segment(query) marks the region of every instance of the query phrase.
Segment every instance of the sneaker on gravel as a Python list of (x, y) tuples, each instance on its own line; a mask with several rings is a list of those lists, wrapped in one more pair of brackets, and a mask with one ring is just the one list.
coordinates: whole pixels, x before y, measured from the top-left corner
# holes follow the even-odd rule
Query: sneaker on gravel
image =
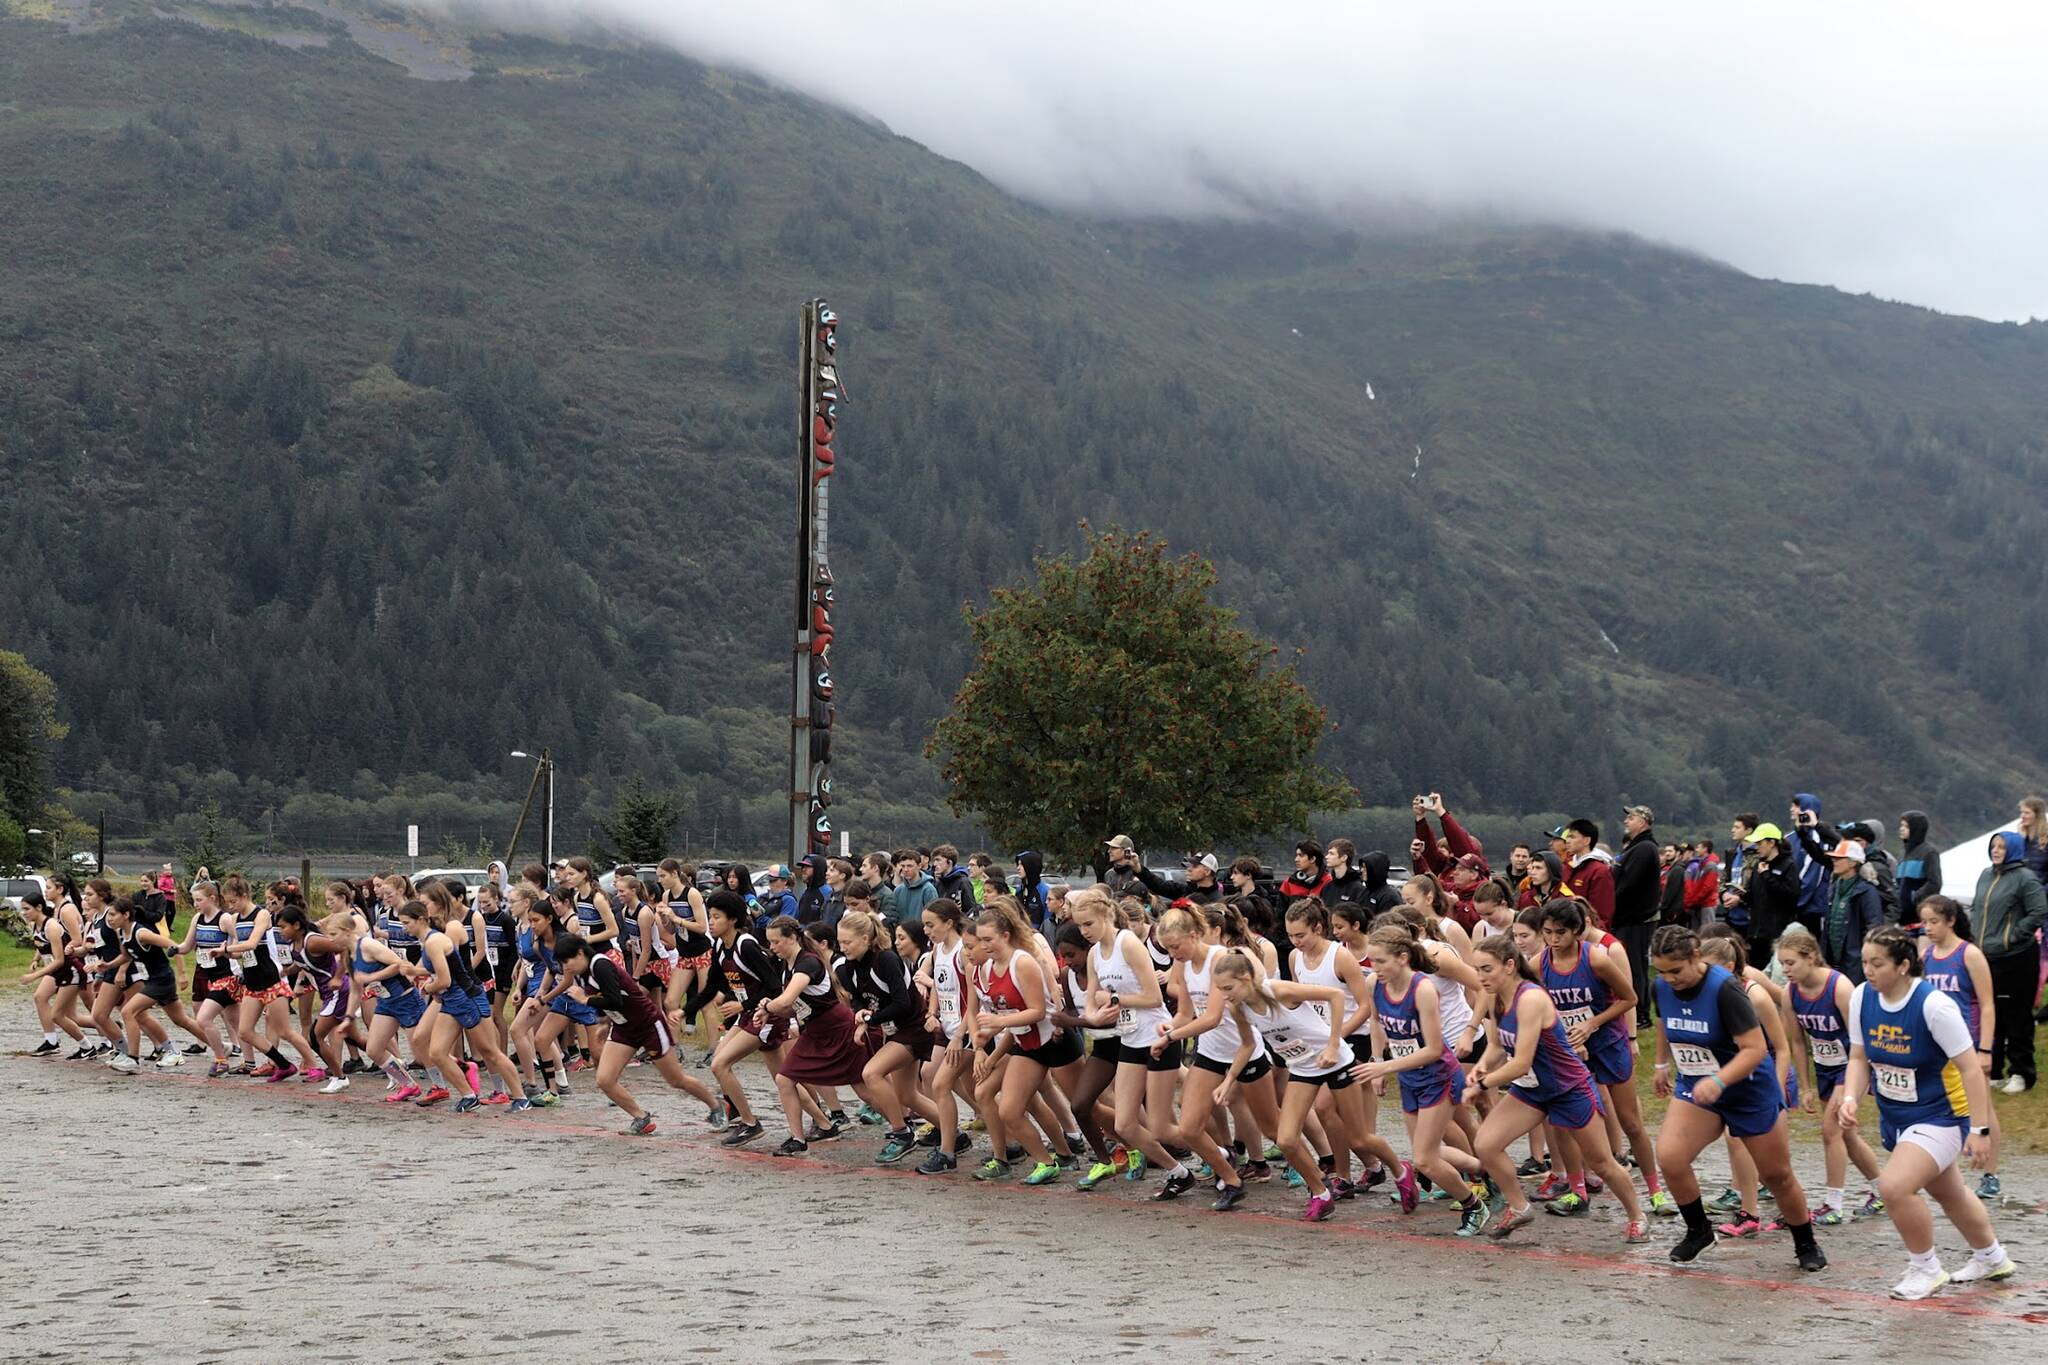
[(2002, 1251), (1998, 1260), (1991, 1261), (1975, 1253), (1963, 1266), (1951, 1275), (1951, 1281), (1958, 1283), (2004, 1279), (2016, 1273), (2018, 1266)]
[(1318, 1222), (1327, 1220), (1333, 1212), (1334, 1202), (1327, 1192), (1323, 1194), (1312, 1196), (1305, 1205), (1300, 1221)]
[(1571, 1217), (1583, 1214), (1589, 1206), (1589, 1200), (1574, 1191), (1568, 1190), (1565, 1194), (1545, 1204), (1545, 1213), (1566, 1217)]
[(275, 1069), (266, 1079), (268, 1083), (277, 1084), (290, 1079), (299, 1073), (299, 1068), (291, 1063), (287, 1063), (281, 1068)]
[(422, 1092), (420, 1087), (416, 1084), (409, 1084), (394, 1091), (386, 1096), (384, 1102), (388, 1104), (405, 1102), (419, 1097)]
[(445, 1101), (450, 1098), (450, 1092), (446, 1087), (436, 1086), (428, 1090), (417, 1099), (416, 1103), (421, 1107), (428, 1107)]
[(183, 1064), (184, 1058), (180, 1052), (172, 1049), (165, 1049), (158, 1054), (155, 1064), (159, 1069), (169, 1069), (177, 1067)]
[(934, 1175), (954, 1172), (957, 1168), (957, 1162), (955, 1158), (943, 1152), (933, 1149), (916, 1169), (919, 1174)]
[[(1999, 1176), (1994, 1173), (1985, 1173), (1980, 1178), (1976, 1192), (1980, 1200), (1997, 1198), (2001, 1196), (2002, 1188)], [(1961, 1275), (1955, 1275), (1951, 1279), (1959, 1279)]]
[(519, 1113), (531, 1111), (535, 1106), (531, 1099), (521, 1098), (512, 1101), (508, 1107), (507, 1113)]
[(1812, 1221), (1816, 1226), (1831, 1227), (1840, 1226), (1847, 1220), (1842, 1211), (1830, 1205), (1822, 1205), (1811, 1214)]
[(1118, 1172), (1117, 1164), (1106, 1162), (1095, 1162), (1077, 1182), (1077, 1188), (1084, 1190), (1092, 1189), (1102, 1181), (1114, 1177)]
[(117, 1052), (110, 1057), (106, 1064), (113, 1070), (123, 1073), (133, 1073), (139, 1070), (139, 1064), (131, 1057), (124, 1053)]
[(302, 1084), (322, 1082), (328, 1078), (328, 1073), (324, 1067), (318, 1067), (301, 1072), (299, 1078)]
[(876, 1158), (878, 1164), (889, 1165), (898, 1162), (915, 1149), (915, 1135), (906, 1130), (890, 1132), (887, 1141)]
[(737, 1147), (762, 1136), (764, 1132), (763, 1126), (758, 1122), (750, 1123), (741, 1122), (730, 1125), (722, 1141), (722, 1145), (729, 1147)]
[(1035, 1164), (1030, 1174), (1025, 1177), (1022, 1183), (1031, 1186), (1042, 1186), (1058, 1179), (1062, 1172), (1057, 1162), (1042, 1162)]
[(1626, 1223), (1624, 1238), (1625, 1242), (1631, 1244), (1647, 1243), (1650, 1239), (1648, 1224), (1646, 1220), (1638, 1219)]
[(843, 1131), (836, 1123), (827, 1128), (820, 1128), (814, 1122), (806, 1130), (803, 1141), (807, 1144), (837, 1140), (843, 1136)]
[(553, 1107), (560, 1103), (559, 1095), (553, 1090), (543, 1090), (540, 1094), (534, 1097), (532, 1103), (541, 1107)]
[(319, 1093), (326, 1095), (336, 1094), (349, 1088), (351, 1083), (346, 1077), (337, 1076), (332, 1078), (324, 1085)]
[(979, 1181), (989, 1181), (998, 1180), (1008, 1175), (1011, 1168), (1007, 1161), (998, 1158), (990, 1157), (973, 1173), (973, 1178)]
[(1175, 1200), (1192, 1188), (1197, 1182), (1196, 1176), (1191, 1172), (1184, 1171), (1179, 1175), (1170, 1174), (1164, 1178), (1150, 1198), (1156, 1202), (1165, 1202)]
[(481, 1111), (481, 1101), (474, 1095), (462, 1096), (456, 1101), (453, 1112), (464, 1114)]
[(1730, 1187), (1725, 1189), (1712, 1200), (1706, 1202), (1705, 1207), (1712, 1212), (1734, 1212), (1740, 1210), (1742, 1203), (1741, 1196)]
[(1904, 1278), (1890, 1290), (1891, 1298), (1909, 1301), (1924, 1300), (1951, 1281), (1951, 1275), (1941, 1270), (1928, 1271), (1909, 1266)]
[(1535, 1221), (1534, 1205), (1529, 1205), (1518, 1211), (1511, 1208), (1503, 1212), (1486, 1231), (1488, 1236), (1496, 1240), (1504, 1239), (1515, 1231)]
[(1648, 1207), (1650, 1213), (1659, 1217), (1673, 1217), (1678, 1215), (1680, 1211), (1675, 1200), (1666, 1190), (1660, 1190), (1651, 1195)]
[(1756, 1236), (1762, 1231), (1763, 1227), (1758, 1215), (1744, 1211), (1728, 1222), (1718, 1225), (1714, 1230), (1719, 1236), (1733, 1238), (1744, 1238)]
[(805, 1140), (792, 1137), (787, 1139), (774, 1150), (774, 1154), (780, 1156), (791, 1157), (807, 1153), (809, 1145)]
[(509, 1105), (511, 1101), (509, 1093), (502, 1091), (496, 1091), (482, 1098), (480, 1102), (486, 1106), (502, 1106)]
[(1519, 1178), (1530, 1178), (1548, 1173), (1547, 1163), (1534, 1157), (1522, 1161), (1517, 1168), (1516, 1173)]
[(1479, 1235), (1485, 1228), (1489, 1217), (1489, 1208), (1483, 1203), (1474, 1202), (1461, 1210), (1459, 1225), (1455, 1231), (1455, 1235), (1464, 1238), (1468, 1238)]
[(1218, 1192), (1216, 1199), (1212, 1203), (1212, 1211), (1225, 1212), (1233, 1209), (1245, 1199), (1246, 1191), (1242, 1184), (1226, 1185)]
[(1397, 1198), (1404, 1214), (1412, 1214), (1419, 1204), (1419, 1192), (1414, 1169), (1412, 1163), (1404, 1160), (1399, 1174), (1395, 1179)]

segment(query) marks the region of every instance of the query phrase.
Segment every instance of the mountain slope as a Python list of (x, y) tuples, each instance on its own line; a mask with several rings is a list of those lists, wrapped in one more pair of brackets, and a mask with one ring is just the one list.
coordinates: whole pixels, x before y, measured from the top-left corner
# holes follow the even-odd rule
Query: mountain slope
[[(113, 0), (85, 31), (0, 19), (0, 230), (18, 249), (0, 290), (0, 497), (32, 531), (1, 548), (0, 635), (57, 679), (73, 726), (63, 771), (138, 824), (208, 795), (317, 844), (354, 837), (402, 773), (457, 782), (445, 823), (504, 816), (507, 749), (546, 742), (564, 756), (570, 833), (634, 770), (681, 788), (689, 826), (768, 841), (778, 813), (794, 306), (816, 292), (840, 307), (851, 398), (833, 507), (844, 811), (862, 842), (938, 828), (938, 789), (916, 749), (967, 662), (954, 610), (1091, 520), (1153, 526), (1219, 560), (1230, 600), (1290, 647), (1338, 723), (1325, 752), (1378, 805), (1430, 783), (1468, 807), (1603, 810), (1622, 794), (1697, 819), (1807, 783), (1980, 816), (2041, 758), (2048, 714), (2032, 683), (2048, 654), (2040, 553), (2048, 334), (1774, 284), (1629, 239), (1472, 225), (1422, 232), (1090, 223), (1043, 212), (870, 123), (678, 56), (399, 26), (386, 9), (186, 6), (187, 22), (134, 17)], [(363, 47), (368, 42), (471, 80), (420, 80)]]

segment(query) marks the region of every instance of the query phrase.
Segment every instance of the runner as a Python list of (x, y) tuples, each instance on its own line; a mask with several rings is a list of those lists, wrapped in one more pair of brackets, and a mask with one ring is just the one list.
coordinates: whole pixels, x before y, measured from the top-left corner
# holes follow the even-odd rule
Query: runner
[(702, 1015), (707, 1031), (707, 1046), (714, 1049), (724, 1025), (717, 1011), (705, 1008), (710, 994), (712, 943), (704, 895), (695, 885), (696, 868), (671, 857), (659, 865), (657, 876), (665, 897), (663, 920), (676, 940), (664, 1003), (679, 1031), (689, 1027), (691, 1019)]
[(912, 970), (884, 940), (885, 930), (879, 918), (868, 911), (849, 910), (841, 919), (836, 932), (842, 956), (832, 970), (838, 988), (854, 1012), (854, 1025), (863, 1035), (868, 1057), (854, 1086), (864, 1102), (881, 1112), (888, 1126), (877, 1164), (894, 1164), (915, 1149), (916, 1138), (906, 1117), (911, 1110), (936, 1125), (939, 1109), (915, 1087), (920, 1052), (929, 1057), (932, 1037), (925, 1029), (926, 1006), (912, 979)]
[[(291, 965), (311, 981), (318, 999), (312, 1039), (321, 1064), (304, 1072), (303, 1083), (325, 1082), (321, 1094), (335, 1094), (349, 1087), (337, 1038), (349, 1024), (350, 990), (338, 939), (326, 931), (327, 920), (316, 928), (303, 909), (291, 904), (278, 914), (278, 933), (288, 946)], [(352, 923), (353, 916), (343, 910), (338, 919)]]
[[(178, 997), (178, 985), (171, 960), (181, 947), (164, 929), (155, 906), (124, 896), (117, 900), (113, 910), (115, 926), (124, 934), (124, 949), (135, 969), (132, 988), (122, 1007), (126, 1051), (115, 1058), (116, 1070), (135, 1071), (141, 1032), (153, 1023), (147, 1016), (152, 1009), (161, 1009), (170, 1022), (216, 1050), (216, 1058), (224, 1060), (218, 1044), (188, 1015)], [(157, 1066), (165, 1069), (182, 1064), (183, 1057), (175, 1045), (169, 1045), (167, 1035), (158, 1038)]]
[(652, 1135), (656, 1130), (655, 1120), (635, 1099), (622, 1083), (625, 1068), (637, 1053), (644, 1052), (667, 1085), (685, 1092), (716, 1113), (717, 1097), (685, 1072), (677, 1057), (661, 1006), (637, 981), (607, 954), (594, 956), (589, 945), (574, 934), (563, 934), (553, 944), (557, 969), (566, 977), (579, 980), (593, 1003), (610, 1021), (611, 1028), (600, 1055), (595, 1081), (600, 1091), (632, 1120), (623, 1132), (633, 1136)]
[(947, 896), (928, 903), (922, 913), (922, 922), (932, 945), (927, 1032), (944, 1041), (925, 1069), (925, 1091), (936, 1098), (938, 1120), (930, 1139), (934, 1149), (917, 1168), (920, 1174), (937, 1175), (955, 1171), (959, 1154), (971, 1148), (973, 1138), (958, 1131), (958, 1113), (955, 1096), (972, 1104), (972, 1093), (968, 1078), (973, 1039), (965, 1034), (964, 1022), (968, 1013), (964, 995), (968, 974), (967, 945), (960, 932), (965, 918), (958, 902)]
[(85, 1045), (84, 1033), (72, 1017), (79, 984), (78, 973), (68, 954), (70, 942), (59, 916), (47, 905), (41, 893), (31, 889), (22, 899), (23, 916), (32, 934), (32, 969), (20, 978), (21, 983), (35, 986), (34, 1000), (43, 1040), (31, 1055), (48, 1056), (61, 1052), (60, 1037), (68, 1035), (82, 1049)]
[(1686, 1222), (1686, 1234), (1670, 1253), (1673, 1262), (1690, 1263), (1715, 1242), (1715, 1231), (1705, 1212), (1692, 1164), (1700, 1152), (1724, 1131), (1741, 1143), (1776, 1198), (1780, 1216), (1794, 1237), (1796, 1262), (1806, 1272), (1824, 1268), (1827, 1261), (1814, 1236), (1803, 1191), (1791, 1170), (1780, 1083), (1768, 1063), (1767, 1039), (1745, 986), (1724, 968), (1701, 959), (1699, 938), (1686, 926), (1664, 925), (1657, 930), (1650, 943), (1658, 1014), (1659, 1058), (1655, 1071), (1656, 1092), (1674, 1098), (1659, 1134), (1656, 1160)]
[[(1976, 1042), (1977, 1056), (1988, 1059), (1994, 1056), (1996, 1010), (1989, 960), (1971, 939), (1968, 915), (1957, 901), (1943, 895), (1932, 895), (1919, 902), (1918, 916), (1923, 935), (1922, 956), (1926, 981), (1954, 1001)], [(1997, 1163), (2003, 1140), (1994, 1099), (1988, 1099), (1985, 1106), (1971, 1111), (1983, 1116), (1991, 1131), (1991, 1142), (1978, 1161), (1982, 1171), (1976, 1193), (1980, 1199), (1994, 1199), (2002, 1194)]]
[(803, 1125), (807, 1107), (798, 1087), (832, 1087), (857, 1083), (869, 1056), (864, 1035), (855, 1025), (853, 1013), (836, 992), (829, 969), (804, 936), (803, 927), (792, 917), (779, 917), (768, 926), (768, 949), (784, 965), (783, 989), (759, 1008), (768, 1021), (789, 1020), (797, 1030), (795, 1040), (784, 1050), (775, 1071), (775, 1082), (790, 1135), (775, 1151), (780, 1156), (802, 1155), (812, 1143), (834, 1140), (843, 1135), (840, 1124), (828, 1113), (816, 1113), (808, 1130)]
[[(2017, 1268), (1999, 1242), (1984, 1205), (1966, 1184), (1956, 1163), (1964, 1153), (1979, 1160), (1995, 1146), (1990, 1125), (1972, 1123), (1972, 1114), (1989, 1110), (1989, 1090), (1973, 1034), (1952, 998), (1916, 976), (1922, 961), (1911, 939), (1895, 926), (1883, 926), (1866, 935), (1861, 959), (1866, 979), (1850, 998), (1849, 1062), (1838, 1120), (1846, 1133), (1857, 1127), (1859, 1101), (1867, 1089), (1876, 1092), (1882, 1143), (1891, 1154), (1879, 1179), (1878, 1190), (1909, 1254), (1908, 1272), (1890, 1293), (1902, 1300), (1923, 1300), (1948, 1283), (2008, 1278)], [(1970, 1261), (1951, 1275), (1939, 1265), (1932, 1220), (1921, 1191), (1931, 1195), (1973, 1249)]]
[(403, 1103), (418, 1098), (423, 1092), (398, 1057), (393, 1043), (400, 1028), (406, 1029), (415, 1058), (427, 1056), (427, 1041), (421, 1029), (427, 1003), (414, 984), (426, 971), (410, 962), (401, 952), (355, 923), (338, 925), (331, 936), (347, 941), (353, 992), (373, 1009), (366, 1049), (372, 1061), (387, 1077), (386, 1103)]
[[(1242, 1043), (1234, 1012), (1227, 1009), (1222, 993), (1212, 990), (1213, 963), (1228, 949), (1205, 941), (1193, 913), (1175, 908), (1162, 917), (1157, 934), (1173, 961), (1168, 987), (1181, 1004), (1172, 1020), (1161, 1026), (1164, 1043), (1174, 1046), (1191, 1037), (1197, 1041), (1182, 1095), (1179, 1132), (1181, 1142), (1212, 1168), (1220, 1192), (1211, 1207), (1220, 1213), (1236, 1207), (1245, 1197), (1244, 1178), (1209, 1130), (1217, 1111), (1215, 1095)], [(1154, 1200), (1175, 1200), (1194, 1184), (1192, 1175), (1183, 1183), (1168, 1178), (1153, 1195)], [(1269, 1068), (1259, 1054), (1239, 1074), (1239, 1081), (1258, 1082)]]
[(714, 968), (721, 983), (722, 1002), (718, 1006), (726, 1023), (734, 1024), (719, 1041), (710, 1066), (727, 1102), (730, 1119), (723, 1145), (738, 1146), (762, 1136), (764, 1129), (757, 1119), (734, 1068), (749, 1055), (761, 1053), (771, 1075), (775, 1074), (785, 1045), (793, 1034), (786, 1020), (769, 1016), (762, 1007), (784, 989), (785, 969), (746, 927), (750, 921), (744, 899), (728, 888), (721, 888), (705, 898), (714, 944)]
[(572, 892), (578, 934), (594, 952), (612, 956), (617, 966), (626, 967), (625, 959), (619, 944), (621, 929), (611, 900), (601, 888), (594, 865), (585, 857), (572, 857), (562, 867), (562, 883)]
[(1805, 1038), (1808, 1073), (1802, 1093), (1803, 1107), (1809, 1114), (1822, 1105), (1821, 1130), (1826, 1187), (1824, 1203), (1812, 1216), (1819, 1226), (1838, 1226), (1846, 1220), (1846, 1168), (1852, 1157), (1860, 1172), (1872, 1183), (1872, 1191), (1854, 1216), (1860, 1218), (1884, 1211), (1884, 1204), (1874, 1191), (1881, 1166), (1862, 1136), (1844, 1129), (1838, 1118), (1848, 1059), (1848, 1020), (1852, 985), (1848, 978), (1826, 966), (1818, 939), (1802, 926), (1791, 926), (1778, 939), (1779, 958), (1787, 979), (1786, 1016), (1794, 1054), (1800, 1053), (1799, 1038)]
[[(976, 1179), (996, 1179), (1009, 1172), (1008, 1143), (1014, 1139), (1034, 1163), (1023, 1184), (1037, 1186), (1055, 1181), (1063, 1169), (1028, 1116), (1052, 1065), (1073, 1060), (1050, 1046), (1054, 1031), (1050, 1020), (1053, 986), (1035, 951), (1041, 944), (1012, 900), (993, 892), (976, 918), (976, 933), (986, 956), (975, 972), (975, 982), (986, 998), (987, 1009), (978, 1009), (973, 1024), (975, 1040), (986, 1048), (1002, 1040), (978, 1090), (994, 1085), (994, 1106), (1000, 1118), (1000, 1134), (994, 1121), (989, 1124), (994, 1152), (976, 1173)], [(1075, 913), (1099, 924), (1109, 922), (1107, 896), (1087, 899)], [(1134, 936), (1126, 936), (1130, 952), (1142, 960), (1145, 952)], [(1061, 1125), (1053, 1121), (1047, 1132), (1056, 1132)], [(1130, 1035), (1120, 1039), (1127, 1050)]]
[[(1085, 1003), (1077, 1012), (1087, 1026), (1116, 1028), (1118, 1065), (1112, 1085), (1115, 1130), (1139, 1155), (1128, 1163), (1127, 1179), (1142, 1179), (1146, 1160), (1162, 1168), (1167, 1181), (1188, 1189), (1194, 1178), (1186, 1166), (1167, 1152), (1157, 1135), (1178, 1129), (1172, 1105), (1182, 1052), (1178, 1041), (1153, 1049), (1169, 1019), (1154, 966), (1144, 944), (1130, 928), (1120, 928), (1108, 896), (1084, 893), (1069, 897), (1072, 921), (1089, 941)], [(1019, 1049), (1036, 1049), (1040, 1038), (1019, 1037)], [(1005, 1106), (1006, 1127), (1012, 1112)]]
[[(1476, 967), (1486, 993), (1481, 1002), (1494, 1024), (1493, 1040), (1471, 1076), (1477, 1090), (1501, 1097), (1479, 1129), (1476, 1153), (1490, 1177), (1494, 1197), (1506, 1196), (1487, 1235), (1501, 1240), (1534, 1220), (1533, 1206), (1522, 1190), (1507, 1146), (1543, 1124), (1576, 1135), (1584, 1160), (1614, 1188), (1626, 1211), (1625, 1242), (1647, 1242), (1648, 1228), (1632, 1184), (1607, 1145), (1604, 1127), (1597, 1122), (1598, 1097), (1590, 1070), (1571, 1047), (1556, 1007), (1528, 959), (1512, 945), (1511, 936), (1495, 934), (1483, 937), (1475, 947)], [(1470, 1237), (1482, 1230), (1485, 1219), (1465, 1217), (1457, 1235)]]
[[(1367, 1059), (1377, 1056), (1370, 1030), (1373, 997), (1370, 979), (1361, 966), (1364, 959), (1331, 939), (1333, 927), (1330, 913), (1320, 900), (1302, 899), (1288, 909), (1284, 922), (1291, 947), (1287, 960), (1287, 978), (1301, 983), (1339, 989), (1345, 1003), (1327, 1021), (1357, 1057)], [(1328, 1132), (1315, 1132), (1315, 1119), (1334, 1126), (1339, 1093), (1324, 1087), (1317, 1093), (1307, 1135), (1325, 1170), (1333, 1193), (1338, 1199), (1353, 1198), (1357, 1187), (1348, 1179), (1350, 1151), (1361, 1146), (1365, 1175), (1362, 1185), (1369, 1190), (1393, 1173), (1403, 1211), (1412, 1212), (1418, 1199), (1414, 1170), (1377, 1133), (1379, 1091), (1364, 1085), (1353, 1095), (1345, 1093), (1343, 1104), (1354, 1105), (1364, 1118), (1341, 1142)], [(1339, 906), (1349, 924), (1369, 908), (1354, 901)], [(1322, 1012), (1323, 1002), (1312, 1000), (1307, 1007)], [(1370, 952), (1363, 938), (1359, 946)]]
[[(282, 892), (274, 885), (267, 893), (264, 907), (254, 906), (245, 878), (231, 873), (220, 886), (234, 937), (227, 950), (235, 979), (229, 988), (236, 1001), (236, 1028), (244, 1049), (244, 1061), (235, 1073), (279, 1083), (314, 1064), (315, 1051), (293, 1022), (289, 1004), (293, 991), (280, 974), (289, 952), (275, 932), (272, 905), (283, 908)], [(300, 1054), (301, 1066), (294, 1066), (279, 1049), (287, 1042)], [(260, 1054), (270, 1060), (268, 1068), (251, 1070), (251, 1059)], [(267, 1036), (257, 1031), (259, 1021), (269, 1030)]]
[(556, 1037), (551, 1036), (544, 1048), (539, 1039), (540, 1030), (554, 1016), (542, 994), (554, 967), (553, 946), (557, 932), (555, 913), (544, 893), (525, 880), (512, 889), (512, 902), (521, 923), (516, 942), (518, 961), (515, 971), (515, 990), (519, 999), (509, 1032), (521, 1070), (522, 1084), (536, 1105), (550, 1108), (560, 1101), (555, 1071), (566, 1063)]
[[(477, 1093), (480, 1068), (476, 1062), (460, 1063), (455, 1049), (459, 1039), (467, 1042), (469, 1053), (503, 1083), (512, 1113), (532, 1109), (514, 1065), (499, 1046), (496, 1027), (473, 963), (478, 959), (471, 916), (462, 913), (447, 888), (430, 883), (426, 905), (409, 917), (408, 929), (421, 939), (431, 976), (421, 984), (422, 991), (439, 1000), (441, 1015), (429, 1037), (430, 1052), (457, 1093), (456, 1113), (471, 1113), (483, 1108), (483, 1097)], [(422, 1106), (436, 1102), (431, 1090), (418, 1101)], [(419, 931), (424, 923), (430, 932)]]

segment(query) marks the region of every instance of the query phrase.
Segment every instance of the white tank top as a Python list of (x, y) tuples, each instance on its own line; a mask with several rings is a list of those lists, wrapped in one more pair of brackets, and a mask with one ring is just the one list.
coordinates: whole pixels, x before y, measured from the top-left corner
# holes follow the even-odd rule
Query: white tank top
[[(1122, 947), (1127, 940), (1144, 952), (1144, 944), (1129, 930), (1119, 930), (1111, 944), (1091, 946), (1091, 959), (1098, 987), (1106, 993), (1121, 997), (1137, 994), (1141, 984), (1124, 957)], [(1146, 1046), (1159, 1037), (1159, 1025), (1168, 1021), (1170, 1016), (1162, 1006), (1139, 1008), (1123, 1005), (1114, 1031), (1130, 1046)]]
[(931, 972), (936, 999), (938, 1016), (945, 1038), (950, 1041), (958, 1037), (963, 1023), (962, 992), (962, 949), (957, 946), (949, 952), (943, 949), (935, 950)]
[[(1070, 1007), (1077, 1013), (1086, 1006), (1085, 991), (1085, 983), (1070, 969), (1066, 974), (1067, 987)], [(1116, 1027), (1097, 1028), (1084, 1026), (1082, 1031), (1087, 1037), (1097, 1039), (1118, 1037)]]
[(1326, 1070), (1319, 1067), (1319, 1060), (1331, 1037), (1330, 1025), (1319, 1012), (1306, 1006), (1279, 1006), (1267, 1012), (1260, 1008), (1261, 1002), (1255, 998), (1244, 1004), (1245, 1015), (1290, 1073), (1304, 1077), (1327, 1075), (1356, 1064), (1349, 1044), (1339, 1041), (1337, 1066)]
[[(1183, 978), (1193, 1015), (1199, 1019), (1207, 1007), (1211, 992), (1211, 974), (1216, 958), (1226, 950), (1218, 946), (1206, 946), (1199, 965), (1193, 959), (1183, 964)], [(1197, 1036), (1195, 1042), (1197, 1055), (1227, 1063), (1234, 1059), (1240, 1043), (1240, 1034), (1233, 1012), (1226, 1007), (1217, 1026)]]
[[(1472, 1024), (1473, 1012), (1465, 991), (1459, 984), (1445, 977), (1431, 975), (1439, 998), (1441, 1031), (1446, 1049), (1454, 1048), (1460, 1036)], [(1424, 945), (1432, 955), (1454, 953), (1454, 949), (1445, 944), (1424, 940)]]
[[(1297, 949), (1290, 952), (1294, 980), (1302, 984), (1335, 987), (1343, 992), (1347, 1001), (1346, 1016), (1357, 1011), (1359, 1003), (1338, 973), (1335, 958), (1339, 945), (1330, 940), (1320, 963), (1312, 967), (1307, 964), (1303, 953)], [(1306, 1006), (1320, 1015), (1326, 1012), (1326, 1002), (1316, 1001)], [(1332, 1028), (1342, 1028), (1345, 1019), (1326, 1020)]]

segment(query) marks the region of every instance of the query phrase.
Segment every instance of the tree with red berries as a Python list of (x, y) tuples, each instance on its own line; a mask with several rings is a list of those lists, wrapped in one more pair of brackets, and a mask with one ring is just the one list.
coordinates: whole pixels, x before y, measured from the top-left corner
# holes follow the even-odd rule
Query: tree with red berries
[(954, 813), (975, 816), (1004, 848), (1037, 848), (1052, 865), (1105, 867), (1103, 840), (1127, 833), (1143, 847), (1198, 849), (1302, 830), (1315, 812), (1349, 807), (1356, 797), (1348, 782), (1312, 761), (1329, 721), (1275, 645), (1235, 625), (1236, 612), (1212, 602), (1215, 567), (1199, 555), (1170, 556), (1165, 541), (1149, 532), (1095, 531), (1083, 524), (1088, 552), (1036, 560), (1036, 582), (994, 590), (986, 609), (963, 609), (977, 655), (947, 714), (928, 739), (925, 753), (939, 763)]

